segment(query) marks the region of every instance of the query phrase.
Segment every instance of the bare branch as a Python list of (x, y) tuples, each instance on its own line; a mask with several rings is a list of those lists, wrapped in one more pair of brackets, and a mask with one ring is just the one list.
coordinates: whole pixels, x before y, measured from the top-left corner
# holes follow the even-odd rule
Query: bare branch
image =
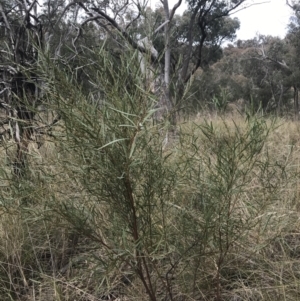
[(244, 1), (242, 2), (231, 9), (228, 11), (233, 13), (227, 14), (231, 16), (232, 15), (243, 10), (250, 8), (250, 7), (263, 4), (270, 3), (270, 1), (266, 1), (257, 3), (253, 3), (239, 9), (240, 10), (232, 11), (234, 10), (244, 2)]
[(180, 6), (182, 2), (182, 0), (179, 0), (174, 6), (170, 14), (169, 18), (170, 22), (172, 20), (174, 15), (176, 11)]
[(21, 142), (20, 133), (20, 128), (18, 123), (16, 120), (15, 129), (15, 138), (16, 142), (20, 143)]
[(8, 29), (11, 43), (12, 47), (14, 45), (14, 41), (12, 31), (9, 23), (7, 19), (6, 15), (4, 11), (1, 2), (0, 5), (0, 11), (2, 16), (7, 29)]
[(135, 18), (130, 22), (129, 22), (128, 26), (127, 24), (125, 30), (126, 30), (141, 16), (141, 12), (139, 10), (139, 12), (136, 18)]
[[(122, 35), (133, 48), (137, 49), (141, 52), (146, 53), (149, 51), (143, 47), (133, 40), (126, 31), (121, 29), (121, 28), (115, 20), (99, 9), (95, 7), (94, 7), (91, 9), (100, 15), (110, 23), (110, 25), (114, 27), (118, 32), (122, 34)], [(151, 58), (152, 62), (156, 62), (157, 61), (157, 57), (156, 57), (152, 54), (151, 53)]]
[(154, 32), (154, 34), (155, 34), (167, 24), (171, 21), (169, 20), (167, 20), (161, 24)]
[(34, 0), (31, 4), (27, 11), (30, 12), (33, 8), (34, 6), (37, 2), (37, 0)]
[(1, 91), (0, 90), (0, 95), (1, 95), (6, 91), (9, 89), (7, 87), (5, 88)]
[(0, 69), (6, 70), (13, 74), (17, 74), (18, 73), (17, 69), (16, 69), (13, 67), (9, 65), (0, 65)]
[(111, 18), (110, 16), (103, 12), (99, 9), (95, 7), (91, 9), (94, 10), (96, 12), (108, 21), (120, 32), (123, 32), (119, 25), (118, 24), (115, 20), (116, 19)]
[[(2, 119), (0, 123), (0, 126), (3, 127), (5, 125), (9, 124), (10, 118), (4, 118), (6, 119)], [(1, 136), (2, 134), (2, 136), (6, 134), (6, 133), (10, 131), (10, 129), (6, 129), (0, 133)]]
[(0, 104), (2, 107), (3, 108), (7, 110), (12, 110), (12, 106), (8, 104), (5, 102), (0, 102)]
[(74, 1), (74, 2), (69, 3), (65, 8), (59, 17), (57, 21), (54, 26), (54, 27), (58, 24), (69, 8), (73, 6), (78, 4), (78, 1)]
[(96, 16), (95, 16), (85, 19), (80, 25), (77, 29), (78, 29), (78, 32), (76, 36), (73, 40), (72, 43), (73, 43), (73, 47), (76, 48), (75, 45), (82, 32), (82, 27), (89, 22), (94, 21), (100, 18), (102, 18), (102, 16), (98, 16), (100, 15)]
[(116, 11), (115, 16), (114, 20), (115, 18), (116, 20), (116, 18), (119, 14), (128, 4), (129, 3), (128, 0), (126, 0), (126, 1), (122, 7)]
[(289, 72), (292, 72), (289, 66), (288, 67), (285, 61), (283, 61), (281, 62), (277, 60), (270, 58), (272, 57), (266, 56), (265, 55), (264, 59), (271, 61), (275, 63), (285, 70)]
[(286, 4), (291, 8), (293, 9), (293, 5), (289, 3), (289, 0), (286, 0)]

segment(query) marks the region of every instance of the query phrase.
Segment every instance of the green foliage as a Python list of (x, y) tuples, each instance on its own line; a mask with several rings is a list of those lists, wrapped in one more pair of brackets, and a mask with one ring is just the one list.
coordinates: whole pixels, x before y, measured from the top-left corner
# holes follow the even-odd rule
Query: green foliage
[(167, 159), (162, 152), (162, 138), (157, 127), (153, 127), (151, 119), (155, 111), (155, 98), (144, 88), (142, 76), (139, 66), (137, 53), (124, 55), (120, 58), (118, 67), (113, 62), (111, 54), (101, 48), (94, 66), (98, 71), (91, 81), (101, 87), (104, 96), (100, 105), (89, 102), (77, 87), (70, 93), (70, 83), (59, 80), (57, 93), (69, 95), (68, 99), (58, 95), (58, 109), (64, 123), (66, 132), (66, 140), (61, 142), (62, 156), (67, 157), (72, 153), (72, 160), (64, 162), (64, 169), (69, 178), (77, 182), (85, 198), (77, 201), (66, 195), (61, 201), (49, 204), (51, 208), (61, 215), (81, 234), (98, 243), (98, 247), (102, 255), (110, 259), (106, 262), (99, 262), (106, 272), (113, 267), (126, 264), (125, 272), (138, 277), (143, 284), (151, 301), (156, 299), (156, 289), (154, 284), (161, 277), (160, 272), (153, 275), (156, 257), (168, 252), (163, 238), (167, 235), (164, 225), (164, 216), (167, 209), (164, 199), (169, 199), (175, 184), (175, 175), (163, 166)]
[[(269, 131), (264, 121), (256, 119), (249, 119), (246, 129), (242, 130), (236, 125), (231, 130), (225, 122), (221, 133), (211, 124), (200, 126), (200, 130), (204, 136), (201, 139), (201, 152), (197, 147), (197, 138), (193, 135), (188, 141), (184, 136), (182, 144), (191, 146), (189, 150), (193, 155), (186, 163), (183, 178), (188, 178), (189, 196), (184, 197), (187, 201), (180, 220), (185, 229), (184, 235), (188, 246), (197, 245), (189, 250), (193, 255), (189, 268), (196, 267), (205, 275), (208, 271), (204, 267), (214, 262), (216, 266), (215, 276), (215, 288), (210, 287), (215, 293), (217, 300), (222, 300), (222, 294), (221, 289), (228, 258), (235, 248), (237, 242), (241, 246), (247, 244), (249, 231), (257, 227), (258, 223), (265, 223), (262, 219), (257, 218), (272, 201), (279, 186), (270, 184), (274, 181), (280, 181), (280, 176), (284, 170), (284, 166), (272, 165), (267, 155), (262, 161), (260, 155), (263, 149), (265, 140)], [(254, 199), (247, 199), (248, 194), (254, 174), (260, 183), (253, 195)], [(211, 285), (212, 278), (208, 273), (205, 277), (208, 281), (207, 286)], [(278, 178), (271, 178), (270, 174), (278, 174)], [(260, 198), (259, 202), (252, 201)], [(191, 279), (196, 275), (190, 275)], [(267, 188), (269, 193), (265, 194)]]
[[(197, 63), (201, 49), (203, 69), (193, 84), (190, 93), (195, 108), (207, 100), (219, 113), (224, 113), (229, 102), (239, 96), (236, 87), (251, 99), (252, 106), (243, 122), (225, 120), (181, 125), (178, 137), (169, 137), (167, 122), (153, 124), (158, 102), (140, 68), (138, 51), (133, 51), (121, 35), (112, 30), (113, 39), (104, 40), (97, 26), (86, 27), (84, 36), (71, 31), (66, 18), (60, 25), (64, 32), (49, 39), (48, 51), (39, 51), (34, 67), (43, 91), (41, 109), (29, 103), (25, 97), (19, 97), (26, 109), (33, 113), (31, 125), (43, 130), (46, 142), (39, 150), (31, 137), (26, 140), (26, 166), (23, 177), (15, 178), (8, 166), (17, 146), (13, 141), (1, 141), (0, 191), (0, 300), (99, 300), (113, 298), (132, 300), (170, 301), (193, 300), (297, 300), (299, 293), (298, 177), (299, 157), (291, 164), (293, 146), (297, 141), (298, 133), (282, 146), (284, 153), (276, 152), (282, 143), (275, 133), (271, 144), (270, 135), (278, 129), (256, 116), (262, 102), (267, 106), (271, 97), (278, 100), (278, 90), (275, 84), (281, 82), (281, 89), (286, 83), (283, 74), (276, 65), (260, 65), (257, 59), (248, 59), (240, 66), (240, 57), (217, 62), (223, 56), (219, 44), (225, 38), (232, 38), (239, 25), (237, 20), (226, 17), (229, 8), (240, 1), (216, 1), (213, 7), (209, 1), (189, 1), (191, 11), (176, 17), (171, 29), (172, 46), (181, 45), (173, 54), (172, 69), (177, 76), (182, 57), (187, 56), (189, 66)], [(135, 20), (130, 34), (136, 38), (164, 20), (163, 10), (147, 10), (142, 21)], [(286, 45), (277, 40), (268, 40), (268, 51), (273, 58), (282, 60), (288, 53)], [(56, 23), (65, 6), (64, 1), (48, 2), (48, 24)], [(206, 29), (194, 27), (192, 48), (193, 58), (185, 50), (192, 12), (197, 12), (195, 17)], [(165, 47), (162, 30), (154, 42), (162, 56)], [(70, 9), (75, 24), (79, 7), (76, 2)], [(211, 8), (204, 19), (201, 14), (208, 4)], [(28, 70), (24, 65), (24, 79), (29, 79)], [(133, 20), (136, 14), (129, 12), (126, 18)], [(179, 94), (174, 83), (173, 95)], [(9, 1), (3, 2), (7, 12)], [(93, 11), (92, 3), (84, 3)], [(109, 3), (105, 0), (102, 7), (106, 8)], [(257, 40), (247, 46), (255, 47)], [(207, 38), (204, 44), (202, 38), (206, 33)]]
[(211, 101), (214, 108), (217, 112), (224, 113), (226, 110), (228, 103), (229, 103), (230, 93), (227, 89), (221, 88), (221, 91), (219, 95), (218, 96), (214, 96)]
[[(285, 174), (290, 158), (279, 155), (272, 157), (266, 144), (274, 125), (268, 126), (265, 120), (250, 116), (239, 124), (223, 120), (218, 126), (209, 122), (181, 126), (179, 138), (164, 146), (167, 123), (153, 124), (153, 117), (156, 111), (156, 98), (150, 91), (140, 70), (137, 52), (127, 51), (117, 56), (104, 47), (89, 49), (77, 59), (95, 90), (88, 94), (86, 87), (78, 84), (71, 68), (61, 69), (61, 65), (44, 57), (40, 62), (40, 71), (47, 80), (47, 90), (44, 96), (48, 111), (52, 110), (62, 118), (52, 129), (49, 149), (28, 157), (28, 175), (18, 181), (2, 166), (0, 199), (3, 206), (2, 227), (0, 249), (0, 290), (14, 301), (23, 298), (46, 300), (89, 300), (114, 297), (144, 300), (202, 300), (222, 300), (239, 299), (248, 300), (247, 291), (255, 293), (258, 288), (263, 300), (268, 300), (268, 291), (254, 283), (265, 280), (264, 272), (268, 275), (267, 285), (276, 289), (278, 282), (273, 270), (264, 271), (255, 278), (252, 265), (266, 264), (267, 248), (275, 241), (287, 218), (270, 214), (289, 180)], [(231, 93), (224, 89), (215, 100), (216, 107), (222, 111)], [(85, 55), (94, 59), (87, 64)], [(16, 239), (15, 246), (8, 233)], [(48, 296), (42, 288), (47, 286)]]
[[(196, 299), (201, 294), (206, 294), (208, 298), (222, 299), (224, 278), (227, 274), (227, 265), (235, 249), (247, 245), (247, 234), (261, 225), (268, 230), (268, 222), (258, 217), (274, 201), (285, 166), (272, 164), (267, 154), (261, 157), (269, 130), (263, 120), (249, 118), (244, 129), (234, 126), (232, 131), (225, 122), (222, 133), (211, 124), (196, 126), (187, 134), (183, 131), (174, 149), (163, 150), (163, 124), (153, 126), (151, 119), (154, 113), (155, 99), (144, 87), (138, 64), (137, 53), (125, 53), (119, 59), (118, 69), (112, 62), (111, 54), (101, 48), (97, 54), (98, 59), (94, 63), (95, 72), (91, 82), (100, 86), (104, 94), (101, 105), (89, 101), (86, 95), (57, 69), (54, 81), (55, 94), (49, 94), (63, 122), (64, 138), (58, 137), (61, 170), (74, 191), (50, 198), (47, 205), (50, 210), (68, 223), (73, 230), (88, 240), (93, 249), (95, 269), (103, 271), (97, 276), (102, 285), (100, 289), (103, 295), (113, 289), (122, 295), (122, 286), (128, 295), (139, 282), (150, 300), (179, 300), (185, 296)], [(254, 175), (258, 181), (255, 193), (248, 200), (249, 186)], [(115, 279), (109, 275), (117, 273), (120, 279), (117, 286), (112, 285)], [(223, 101), (228, 96), (223, 90)]]

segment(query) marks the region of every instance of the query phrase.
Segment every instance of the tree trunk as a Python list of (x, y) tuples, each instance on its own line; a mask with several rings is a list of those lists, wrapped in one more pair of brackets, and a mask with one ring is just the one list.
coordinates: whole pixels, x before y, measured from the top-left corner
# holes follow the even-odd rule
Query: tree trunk
[(294, 116), (295, 120), (299, 120), (299, 108), (298, 93), (298, 89), (296, 85), (293, 86), (294, 90)]
[(171, 62), (171, 47), (170, 43), (171, 37), (171, 22), (174, 16), (176, 9), (180, 6), (182, 1), (180, 0), (178, 2), (173, 8), (170, 13), (168, 0), (164, 0), (163, 3), (165, 15), (164, 37), (165, 39), (165, 57), (164, 76), (163, 103), (165, 114), (168, 117), (172, 127), (171, 131), (175, 134), (175, 129), (177, 121), (176, 114), (176, 107), (175, 109), (176, 104), (172, 101), (172, 97), (170, 91), (170, 84)]
[[(280, 94), (278, 102), (277, 111), (277, 115), (280, 116), (281, 116), (282, 112), (282, 105), (283, 89), (283, 85), (281, 82), (280, 87)], [(273, 94), (273, 91), (272, 92)]]
[(14, 77), (12, 81), (12, 99), (16, 106), (14, 110), (13, 115), (15, 123), (14, 139), (17, 144), (17, 149), (15, 158), (13, 164), (13, 173), (17, 178), (24, 177), (26, 171), (27, 165), (27, 161), (28, 147), (31, 136), (33, 132), (33, 119), (35, 114), (34, 109), (37, 104), (38, 93), (36, 85), (32, 77), (28, 79), (26, 75), (19, 72)]
[(169, 9), (168, 0), (164, 0), (164, 5), (165, 17), (166, 25), (164, 26), (165, 44), (165, 56), (164, 77), (164, 84), (163, 88), (164, 92), (164, 97), (163, 101), (164, 109), (166, 116), (169, 112), (170, 114), (170, 109), (172, 109), (171, 97), (170, 92), (170, 68), (171, 58), (170, 37), (170, 16)]

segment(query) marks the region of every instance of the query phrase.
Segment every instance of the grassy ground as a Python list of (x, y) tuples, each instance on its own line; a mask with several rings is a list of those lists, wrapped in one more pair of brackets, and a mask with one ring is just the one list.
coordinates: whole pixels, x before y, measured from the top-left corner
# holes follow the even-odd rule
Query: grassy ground
[[(9, 157), (14, 153), (14, 145), (9, 141), (1, 151), (1, 188), (0, 197), (2, 204), (0, 219), (0, 290), (1, 300), (87, 300), (193, 300), (300, 300), (300, 204), (299, 200), (300, 142), (300, 132), (299, 123), (282, 119), (247, 122), (241, 115), (220, 117), (212, 115), (181, 123), (178, 137), (163, 151), (154, 135), (146, 145), (129, 154), (132, 170), (139, 175), (131, 174), (135, 213), (122, 207), (126, 201), (124, 187), (118, 182), (123, 177), (116, 168), (115, 175), (104, 174), (106, 160), (117, 162), (112, 145), (111, 152), (95, 151), (96, 147), (76, 147), (66, 138), (49, 139), (39, 150), (33, 143), (30, 147), (29, 168), (26, 178), (16, 181), (10, 174)], [(136, 216), (139, 238), (135, 241), (132, 234), (132, 216)], [(120, 189), (120, 195), (115, 194), (106, 187), (111, 184), (114, 190)], [(148, 287), (153, 294), (149, 298)], [(140, 271), (146, 276), (141, 278)]]

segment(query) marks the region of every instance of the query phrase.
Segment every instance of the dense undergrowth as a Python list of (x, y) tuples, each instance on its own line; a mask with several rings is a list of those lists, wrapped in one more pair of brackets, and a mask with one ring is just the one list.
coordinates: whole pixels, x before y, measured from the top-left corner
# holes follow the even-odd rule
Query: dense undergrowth
[[(171, 137), (166, 145), (165, 141), (168, 124), (152, 124), (152, 117), (155, 112), (155, 97), (139, 81), (138, 66), (127, 58), (117, 72), (111, 71), (111, 81), (106, 80), (108, 70), (112, 70), (106, 55), (98, 55), (94, 84), (104, 88), (102, 96), (105, 100), (100, 104), (73, 83), (71, 79), (57, 69), (40, 66), (48, 75), (51, 85), (47, 93), (48, 107), (62, 118), (39, 150), (33, 142), (29, 149), (27, 170), (24, 177), (16, 179), (10, 171), (9, 158), (15, 147), (11, 141), (2, 142), (0, 181), (1, 186), (0, 245), (0, 295), (3, 300), (173, 300), (300, 300), (300, 287), (299, 176), (300, 144), (298, 123), (278, 119), (274, 120), (251, 116), (232, 115), (212, 116), (179, 123), (176, 137)], [(136, 76), (131, 84), (128, 79), (128, 72)]]

